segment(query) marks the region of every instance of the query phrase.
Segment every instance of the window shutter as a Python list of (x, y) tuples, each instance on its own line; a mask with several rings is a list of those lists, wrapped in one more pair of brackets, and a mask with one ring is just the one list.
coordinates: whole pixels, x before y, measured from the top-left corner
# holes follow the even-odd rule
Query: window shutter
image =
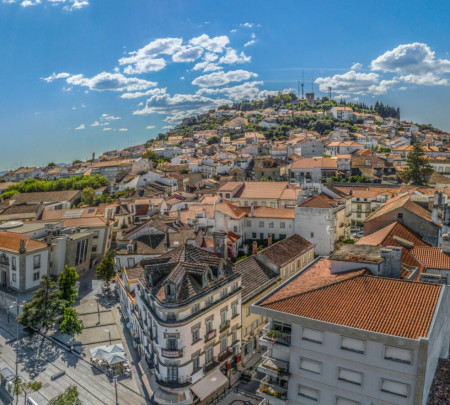
[(342, 349), (361, 353), (364, 353), (364, 341), (357, 339), (350, 338), (343, 336), (341, 339), (341, 347)]
[(305, 328), (303, 328), (303, 332), (302, 337), (304, 340), (313, 341), (313, 342), (322, 343), (323, 341), (323, 332), (317, 330)]
[(410, 364), (412, 363), (412, 353), (410, 350), (393, 347), (387, 346), (385, 348), (385, 359), (397, 361)]

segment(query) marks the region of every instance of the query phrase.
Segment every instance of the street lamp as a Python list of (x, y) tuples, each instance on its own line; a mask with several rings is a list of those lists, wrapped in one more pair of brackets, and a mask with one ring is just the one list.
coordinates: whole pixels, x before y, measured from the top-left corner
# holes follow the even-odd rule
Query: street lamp
[[(17, 299), (16, 300), (15, 305), (10, 305), (8, 308), (8, 324), (9, 322), (9, 310), (14, 307), (16, 307), (16, 357), (15, 372), (16, 380), (18, 377), (18, 356), (19, 342), (18, 344), (19, 336), (19, 324), (17, 320), (17, 318), (19, 314), (19, 308), (23, 308), (23, 305), (19, 305), (19, 303)], [(16, 401), (16, 405), (18, 404), (18, 399), (19, 395), (17, 393)]]
[(117, 385), (118, 387), (118, 376), (114, 376), (113, 378), (113, 382), (115, 389), (116, 405), (119, 405), (118, 398)]
[(106, 331), (109, 335), (109, 339), (110, 343), (111, 346), (111, 334), (110, 330), (106, 329), (105, 328), (105, 333)]

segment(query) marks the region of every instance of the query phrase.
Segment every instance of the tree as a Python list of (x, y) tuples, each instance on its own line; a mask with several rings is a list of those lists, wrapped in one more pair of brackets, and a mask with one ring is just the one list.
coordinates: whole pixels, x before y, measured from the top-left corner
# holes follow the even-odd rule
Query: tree
[(207, 140), (207, 145), (218, 144), (220, 143), (220, 138), (216, 136), (215, 136), (211, 137), (211, 138)]
[(64, 317), (60, 325), (60, 331), (65, 334), (73, 336), (81, 333), (84, 328), (82, 320), (79, 320), (77, 312), (71, 307), (66, 307), (64, 310)]
[(66, 306), (70, 306), (74, 303), (77, 296), (77, 291), (75, 288), (79, 276), (74, 267), (69, 267), (66, 265), (63, 271), (60, 275), (58, 279), (58, 287), (60, 294), (60, 298), (66, 302)]
[(24, 396), (24, 403), (27, 404), (27, 398), (30, 393), (39, 391), (42, 387), (42, 383), (37, 381), (25, 382), (18, 377), (14, 380), (13, 394), (19, 396)]
[(48, 405), (81, 405), (83, 404), (81, 400), (79, 398), (79, 394), (77, 386), (74, 385), (69, 387), (61, 394), (51, 400), (50, 401)]
[(47, 166), (50, 167), (54, 167), (57, 165), (53, 162), (50, 162), (50, 164), (49, 162)]
[(142, 156), (142, 157), (151, 161), (156, 162), (158, 160), (157, 156), (155, 152), (151, 150), (147, 150)]
[(17, 318), (17, 321), (22, 325), (29, 328), (48, 328), (58, 322), (58, 320), (62, 314), (65, 302), (60, 298), (60, 294), (56, 284), (49, 275), (43, 275), (42, 280), (40, 284), (40, 288), (36, 291), (32, 300), (24, 305), (22, 312)]
[(407, 182), (411, 183), (414, 185), (421, 185), (425, 184), (425, 177), (433, 172), (433, 168), (427, 161), (425, 153), (421, 144), (418, 142), (414, 144), (413, 149), (409, 154), (407, 158), (407, 164), (406, 168), (402, 173)]
[(114, 263), (113, 251), (110, 251), (102, 260), (100, 264), (97, 267), (96, 277), (99, 279), (105, 281), (109, 286), (109, 284), (111, 280), (116, 274)]
[(93, 188), (91, 187), (87, 187), (82, 190), (81, 198), (84, 205), (88, 205), (90, 206), (94, 205), (95, 201), (95, 192)]

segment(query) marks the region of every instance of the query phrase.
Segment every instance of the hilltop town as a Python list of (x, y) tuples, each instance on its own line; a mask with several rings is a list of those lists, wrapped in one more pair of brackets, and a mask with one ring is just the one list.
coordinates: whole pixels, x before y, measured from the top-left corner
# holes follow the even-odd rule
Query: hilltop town
[[(109, 403), (117, 394), (122, 403), (192, 404), (227, 403), (224, 398), (245, 395), (249, 404), (449, 404), (450, 272), (450, 134), (431, 125), (402, 121), (398, 107), (341, 102), (307, 93), (304, 98), (282, 93), (261, 100), (240, 102), (186, 118), (174, 128), (142, 144), (105, 152), (87, 161), (76, 160), (69, 164), (51, 163), (44, 167), (21, 167), (4, 173), (0, 179), (0, 308), (11, 320), (11, 342), (16, 336), (12, 318), (19, 317), (25, 359), (37, 356), (30, 330), (58, 349), (59, 357), (51, 361), (65, 373), (34, 371), (31, 362), (18, 369), (21, 379), (44, 382), (32, 395), (36, 404), (44, 404), (75, 384), (84, 403)], [(65, 310), (73, 308), (76, 327), (70, 330), (38, 314), (42, 304), (32, 295), (60, 280), (69, 267), (79, 276), (75, 297)], [(0, 370), (6, 385), (14, 379), (14, 345), (6, 345)], [(66, 370), (63, 356), (73, 356), (77, 366)], [(115, 349), (123, 357), (111, 363)], [(11, 383), (6, 390), (14, 397)]]

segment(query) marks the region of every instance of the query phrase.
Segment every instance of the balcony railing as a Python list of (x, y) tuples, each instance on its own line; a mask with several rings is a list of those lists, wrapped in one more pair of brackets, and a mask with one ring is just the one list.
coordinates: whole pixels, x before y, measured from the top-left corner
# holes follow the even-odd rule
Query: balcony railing
[(287, 376), (290, 374), (289, 369), (289, 363), (272, 357), (270, 349), (262, 355), (262, 361), (258, 367), (258, 370), (260, 367), (262, 372), (269, 370), (275, 373), (279, 376)]
[(220, 329), (220, 333), (221, 333), (230, 327), (230, 320), (226, 320), (228, 321), (225, 321), (225, 323), (221, 325), (219, 331)]
[(205, 343), (215, 338), (216, 334), (216, 330), (215, 329), (205, 334), (204, 339)]
[(285, 400), (287, 399), (287, 385), (283, 387), (275, 383), (270, 380), (270, 377), (266, 376), (261, 380), (261, 384), (258, 391), (263, 394), (269, 395), (280, 399)]
[(227, 359), (233, 355), (233, 349), (231, 347), (227, 347), (229, 348), (224, 352), (220, 354), (219, 354), (218, 358), (219, 362), (225, 361)]
[(262, 329), (264, 334), (263, 334), (262, 338), (268, 342), (277, 343), (290, 346), (291, 342), (291, 332), (287, 330), (280, 330), (272, 329), (268, 326)]
[(162, 380), (157, 378), (156, 380), (157, 384), (158, 384), (164, 387), (171, 388), (182, 388), (190, 385), (191, 383), (190, 379), (184, 378), (178, 378), (177, 381), (172, 381)]
[(178, 358), (183, 356), (183, 349), (173, 349), (167, 348), (169, 349), (161, 349), (161, 354), (163, 357), (170, 358)]
[(204, 372), (206, 373), (212, 370), (218, 366), (218, 357), (216, 356), (214, 356), (214, 360), (209, 363), (204, 365), (203, 368)]

